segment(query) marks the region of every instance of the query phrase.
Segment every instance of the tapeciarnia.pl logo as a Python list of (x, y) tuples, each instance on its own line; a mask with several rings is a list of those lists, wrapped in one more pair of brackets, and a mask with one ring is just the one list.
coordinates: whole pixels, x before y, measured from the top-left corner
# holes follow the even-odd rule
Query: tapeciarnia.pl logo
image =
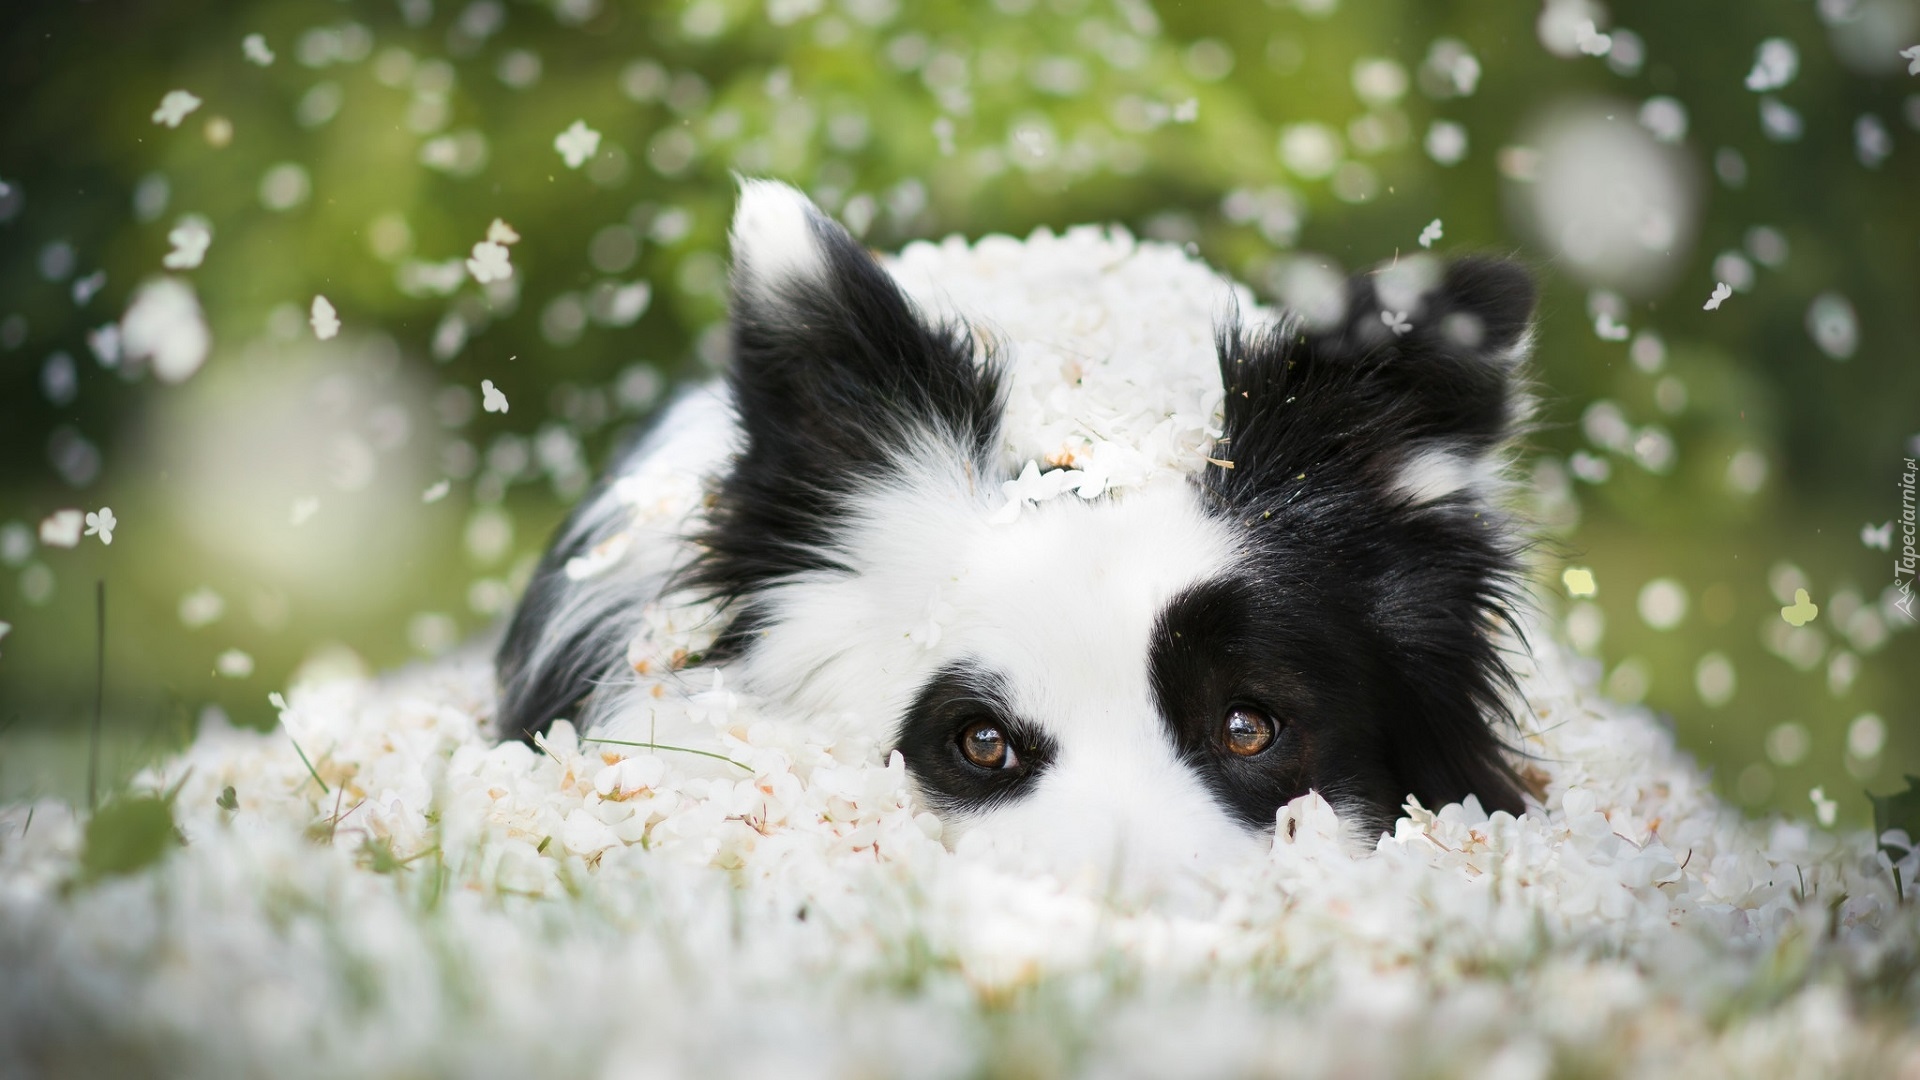
[(1901, 535), (1901, 546), (1895, 560), (1895, 587), (1901, 595), (1894, 605), (1911, 620), (1915, 619), (1914, 604), (1914, 592), (1916, 568), (1916, 511), (1915, 498), (1916, 462), (1915, 458), (1906, 458), (1900, 480), (1901, 498), (1901, 510), (1898, 522)]

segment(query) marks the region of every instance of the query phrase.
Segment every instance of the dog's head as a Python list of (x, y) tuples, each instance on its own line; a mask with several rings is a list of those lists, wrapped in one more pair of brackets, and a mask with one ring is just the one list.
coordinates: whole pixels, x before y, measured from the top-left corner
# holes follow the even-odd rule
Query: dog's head
[(1388, 317), (1372, 278), (1351, 281), (1341, 324), (1309, 332), (1294, 320), (1219, 331), (1225, 429), (1204, 472), (1093, 500), (1052, 499), (1005, 521), (1001, 366), (963, 327), (929, 321), (865, 249), (789, 187), (748, 181), (734, 225), (732, 393), (741, 427), (740, 453), (720, 489), (689, 582), (725, 600), (732, 621), (718, 648), (753, 688), (816, 712), (852, 712), (889, 729), (923, 798), (958, 831), (1008, 836), (1053, 855), (1102, 863), (1118, 850), (1131, 866), (1186, 863), (1257, 844), (1287, 801), (1315, 789), (1363, 831), (1388, 827), (1409, 794), (1431, 807), (1475, 795), (1487, 809), (1522, 810), (1496, 731), (1509, 678), (1496, 641), (1515, 589), (1516, 538), (1489, 496), (1501, 447), (1517, 421), (1516, 366), (1526, 338), (1533, 293), (1525, 273), (1499, 260), (1455, 261)]

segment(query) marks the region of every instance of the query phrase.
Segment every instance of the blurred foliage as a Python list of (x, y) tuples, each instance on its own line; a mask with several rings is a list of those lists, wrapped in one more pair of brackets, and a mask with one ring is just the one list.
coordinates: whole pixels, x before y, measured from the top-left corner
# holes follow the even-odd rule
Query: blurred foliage
[(134, 873), (158, 861), (180, 841), (172, 815), (173, 793), (160, 796), (121, 796), (102, 805), (87, 821), (78, 883), (89, 884), (107, 877)]
[(1880, 834), (1897, 829), (1905, 832), (1910, 839), (1920, 840), (1920, 778), (1909, 774), (1905, 779), (1905, 789), (1899, 792), (1882, 796), (1877, 796), (1872, 799), (1874, 830)]
[[(1901, 464), (1920, 429), (1920, 88), (1895, 52), (1920, 37), (1913, 0), (1834, 0), (1786, 5), (1441, 4), (1412, 0), (1184, 4), (1097, 0), (901, 4), (895, 0), (550, 0), (266, 0), (145, 5), (58, 0), (0, 13), (6, 119), (0, 141), (0, 594), (0, 792), (71, 787), (92, 695), (93, 579), (106, 580), (110, 747), (170, 745), (214, 708), (238, 723), (270, 723), (265, 695), (305, 670), (379, 669), (495, 627), (549, 530), (621, 433), (672, 387), (724, 363), (724, 236), (736, 172), (789, 178), (883, 250), (917, 238), (1108, 221), (1183, 244), (1276, 299), (1300, 266), (1364, 267), (1409, 251), (1429, 220), (1445, 223), (1437, 250), (1517, 252), (1541, 273), (1540, 426), (1523, 461), (1546, 534), (1539, 590), (1616, 696), (1646, 699), (1745, 806), (1806, 813), (1816, 785), (1864, 824), (1862, 785), (1920, 767), (1920, 637), (1891, 605), (1892, 556), (1863, 544), (1861, 527), (1899, 518)], [(1610, 123), (1664, 131), (1688, 211), (1653, 272), (1605, 282), (1527, 218), (1539, 136), (1573, 102), (1595, 102)], [(176, 386), (134, 364), (103, 365), (91, 344), (174, 247), (167, 236), (191, 214), (212, 232), (202, 264), (172, 271), (198, 294), (214, 343), (205, 368)], [(34, 533), (55, 509), (111, 505), (121, 521), (113, 546), (44, 547)], [(518, 230), (510, 281), (480, 287), (459, 266), (496, 217)], [(1843, 297), (1858, 342), (1835, 360), (1810, 337), (1810, 304)], [(1793, 45), (1792, 77), (1764, 94), (1744, 86), (1769, 38)], [(591, 161), (570, 170), (554, 142), (577, 119), (603, 135)], [(184, 87), (204, 102), (174, 129), (150, 118), (165, 94)], [(339, 311), (341, 337), (317, 343), (306, 318), (317, 294)], [(1593, 569), (1598, 593), (1571, 606), (1559, 582), (1565, 563)], [(1823, 614), (1796, 630), (1777, 611), (1802, 586)], [(482, 378), (508, 395), (510, 412), (479, 410)], [(1715, 282), (1744, 276), (1720, 310), (1700, 310)]]

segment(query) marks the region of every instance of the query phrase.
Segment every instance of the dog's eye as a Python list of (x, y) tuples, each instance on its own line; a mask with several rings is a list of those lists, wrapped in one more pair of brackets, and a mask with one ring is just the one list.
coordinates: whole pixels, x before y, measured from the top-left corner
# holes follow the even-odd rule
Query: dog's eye
[(1260, 711), (1244, 705), (1238, 705), (1231, 708), (1224, 718), (1221, 730), (1221, 741), (1232, 754), (1244, 757), (1257, 755), (1273, 743), (1276, 733), (1276, 726), (1272, 718)]
[(1017, 768), (1020, 762), (1005, 731), (997, 721), (983, 720), (972, 723), (961, 730), (959, 737), (959, 746), (963, 756), (972, 764), (983, 769), (998, 770)]

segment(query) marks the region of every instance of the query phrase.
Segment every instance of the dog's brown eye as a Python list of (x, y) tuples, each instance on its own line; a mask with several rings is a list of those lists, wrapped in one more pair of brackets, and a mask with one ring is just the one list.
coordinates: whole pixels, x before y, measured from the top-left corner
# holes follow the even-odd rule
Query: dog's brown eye
[(1246, 706), (1233, 706), (1226, 715), (1221, 730), (1222, 741), (1228, 750), (1238, 756), (1251, 756), (1262, 752), (1273, 742), (1276, 732), (1276, 726), (1273, 720), (1264, 713)]
[(959, 745), (964, 757), (972, 764), (983, 769), (998, 770), (1016, 768), (1019, 764), (1019, 760), (1004, 729), (996, 721), (982, 720), (969, 725), (960, 732)]

